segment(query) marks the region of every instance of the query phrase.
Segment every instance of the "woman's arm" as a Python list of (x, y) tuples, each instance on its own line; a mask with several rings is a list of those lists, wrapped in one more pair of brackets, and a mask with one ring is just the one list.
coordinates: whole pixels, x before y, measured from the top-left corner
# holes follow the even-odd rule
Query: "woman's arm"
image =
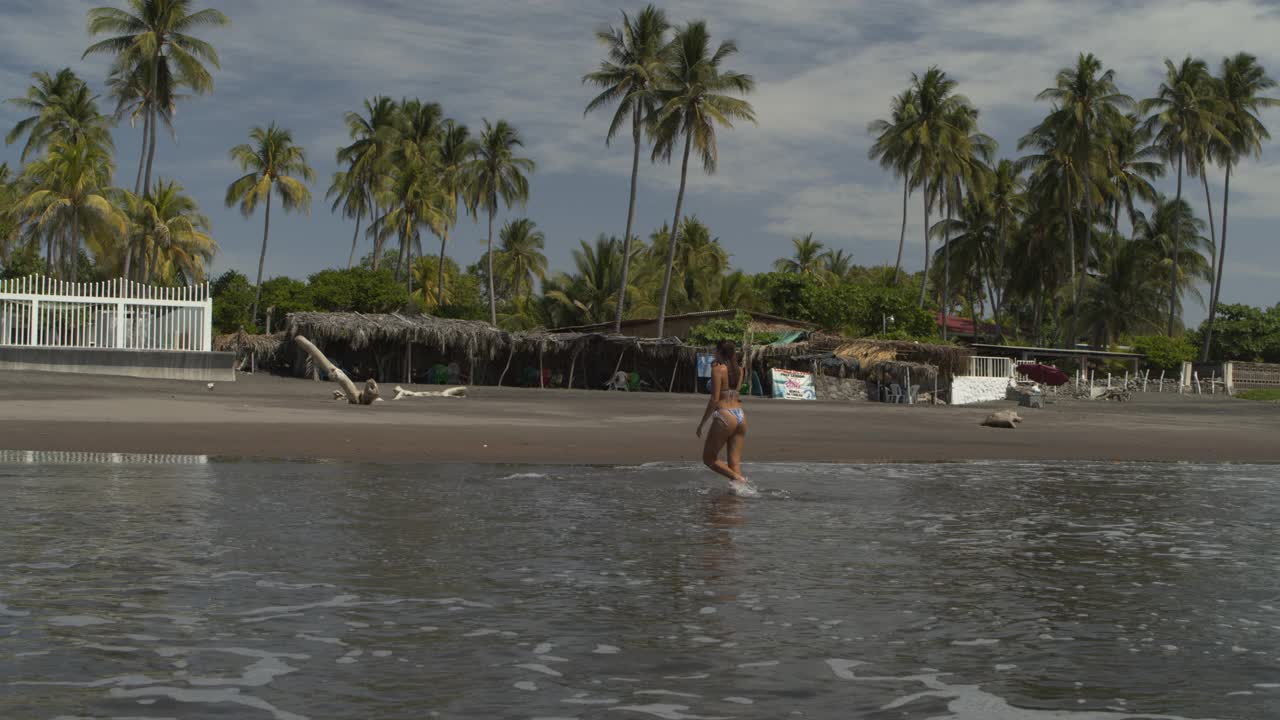
[(703, 427), (717, 407), (722, 387), (725, 381), (725, 376), (727, 376), (727, 370), (720, 366), (713, 366), (712, 373), (712, 386), (710, 395), (708, 402), (698, 426), (696, 434), (700, 437), (702, 433)]

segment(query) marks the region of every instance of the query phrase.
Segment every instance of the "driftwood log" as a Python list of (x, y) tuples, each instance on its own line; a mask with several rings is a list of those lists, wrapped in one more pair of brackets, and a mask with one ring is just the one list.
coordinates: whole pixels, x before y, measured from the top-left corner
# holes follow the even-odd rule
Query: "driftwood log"
[(416, 391), (406, 390), (399, 386), (395, 386), (396, 395), (392, 400), (399, 400), (407, 397), (411, 398), (416, 397), (439, 397), (462, 398), (467, 397), (467, 387), (457, 387), (449, 388), (443, 391)]
[(990, 414), (982, 423), (983, 426), (998, 428), (1012, 429), (1016, 428), (1016, 425), (1023, 420), (1016, 411), (1008, 410), (1004, 410)]
[(345, 397), (350, 404), (369, 405), (381, 399), (376, 381), (371, 378), (367, 380), (363, 390), (358, 390), (354, 382), (340, 369), (335, 366), (316, 346), (303, 336), (299, 335), (293, 339), (308, 355), (311, 359), (314, 367), (322, 369), (339, 385), (340, 393), (335, 390), (335, 398)]

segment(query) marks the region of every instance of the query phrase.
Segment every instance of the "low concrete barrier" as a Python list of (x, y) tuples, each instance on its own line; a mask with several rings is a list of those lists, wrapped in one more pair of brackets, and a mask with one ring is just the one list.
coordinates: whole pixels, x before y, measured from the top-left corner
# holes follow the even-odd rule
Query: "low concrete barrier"
[(229, 352), (163, 351), (78, 348), (22, 347), (0, 347), (0, 371), (28, 371), (74, 373), (135, 377), (139, 378), (226, 382), (236, 380), (233, 366), (235, 355)]

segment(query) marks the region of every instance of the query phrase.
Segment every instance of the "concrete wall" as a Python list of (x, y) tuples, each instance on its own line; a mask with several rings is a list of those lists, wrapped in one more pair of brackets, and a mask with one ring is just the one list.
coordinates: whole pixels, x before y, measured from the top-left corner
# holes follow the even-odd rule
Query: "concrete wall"
[(999, 378), (964, 376), (959, 376), (952, 379), (950, 401), (952, 405), (962, 405), (989, 402), (1006, 399), (1009, 382), (1009, 378)]
[(815, 378), (815, 389), (818, 400), (863, 401), (867, 401), (867, 387), (864, 381), (853, 378), (845, 378), (831, 377), (820, 373)]
[(0, 347), (0, 371), (28, 371), (76, 373), (96, 375), (111, 375), (155, 379), (167, 379), (201, 381), (235, 381), (233, 366), (235, 355), (229, 352), (157, 351), (28, 347)]

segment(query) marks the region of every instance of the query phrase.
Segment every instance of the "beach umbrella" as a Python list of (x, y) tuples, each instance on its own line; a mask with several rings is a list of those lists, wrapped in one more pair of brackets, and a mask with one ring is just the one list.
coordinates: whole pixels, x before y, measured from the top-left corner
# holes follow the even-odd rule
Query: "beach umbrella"
[(1069, 383), (1069, 376), (1061, 370), (1052, 366), (1041, 364), (1023, 364), (1017, 366), (1017, 371), (1032, 380), (1048, 386), (1060, 386)]

